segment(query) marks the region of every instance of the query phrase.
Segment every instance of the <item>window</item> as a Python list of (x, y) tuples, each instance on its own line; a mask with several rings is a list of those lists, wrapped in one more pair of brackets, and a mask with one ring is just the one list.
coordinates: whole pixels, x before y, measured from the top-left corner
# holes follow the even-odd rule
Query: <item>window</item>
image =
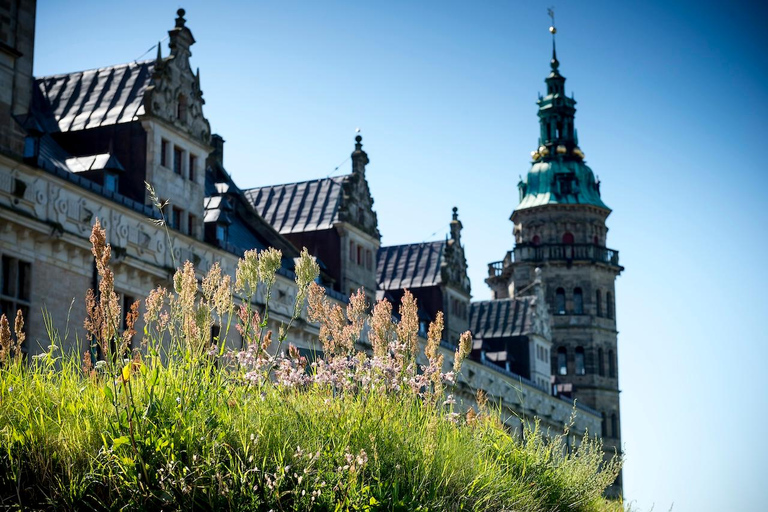
[(173, 170), (175, 174), (182, 175), (182, 166), (183, 150), (176, 146), (174, 146), (173, 157)]
[(601, 433), (602, 437), (607, 437), (607, 419), (605, 413), (601, 413), (601, 419), (602, 417), (601, 426)]
[(188, 108), (186, 95), (180, 94), (178, 98), (177, 107), (177, 119), (185, 123), (187, 119), (187, 114)]
[(609, 349), (608, 353), (608, 357), (609, 375), (610, 378), (615, 378), (616, 376), (616, 371), (615, 358), (614, 351)]
[(539, 235), (534, 235), (532, 239), (532, 245), (537, 246), (539, 246), (541, 241)]
[(189, 180), (191, 181), (195, 181), (196, 166), (197, 158), (195, 155), (190, 154), (189, 157)]
[(123, 293), (121, 320), (121, 329), (127, 329), (126, 317), (131, 308), (132, 304), (136, 301), (134, 297)]
[(372, 268), (372, 251), (367, 249), (366, 254), (366, 268), (369, 270), (373, 269)]
[(168, 167), (168, 153), (169, 143), (166, 139), (161, 139), (161, 145), (160, 162), (163, 167)]
[(598, 317), (602, 317), (602, 295), (600, 290), (596, 290), (596, 314)]
[(20, 309), (27, 325), (29, 322), (29, 318), (31, 291), (31, 263), (19, 260), (19, 259), (3, 255), (1, 264), (2, 272), (0, 276), (0, 314), (5, 314), (9, 322), (12, 330), (13, 328), (16, 315)]
[(611, 416), (611, 437), (616, 438), (620, 437), (619, 436), (618, 427), (617, 417), (616, 413), (612, 413)]
[(567, 232), (563, 235), (562, 240), (563, 245), (564, 244), (568, 244), (569, 245), (574, 244), (574, 236), (571, 232)]
[(350, 261), (354, 261), (355, 259), (355, 246), (354, 242), (350, 241), (349, 246), (349, 257)]
[(598, 351), (597, 361), (598, 373), (600, 376), (604, 376), (604, 352), (602, 348), (599, 348)]
[(574, 314), (580, 315), (584, 313), (583, 306), (583, 296), (582, 289), (578, 287), (574, 289), (574, 294), (573, 298), (574, 304), (573, 303)]
[(196, 227), (197, 221), (196, 216), (189, 214), (188, 217), (187, 229), (187, 233), (191, 236), (195, 236), (196, 231)]
[(109, 173), (104, 174), (104, 189), (111, 192), (116, 193), (118, 188), (118, 178), (115, 174)]
[(176, 207), (172, 207), (171, 212), (170, 218), (168, 222), (170, 227), (176, 230), (180, 230), (181, 224), (181, 220), (182, 210)]
[(362, 246), (357, 245), (357, 263), (358, 265), (362, 265), (363, 263), (363, 250)]
[(606, 292), (606, 302), (607, 316), (610, 320), (614, 318), (614, 311), (613, 298), (611, 292)]
[(575, 351), (575, 371), (576, 375), (586, 375), (585, 366), (585, 356), (583, 347), (577, 347)]
[(559, 347), (557, 354), (557, 371), (559, 375), (567, 375), (567, 351), (565, 347)]
[(565, 289), (561, 288), (556, 289), (555, 304), (555, 314), (564, 315), (566, 312)]
[(216, 238), (217, 242), (222, 243), (226, 242), (226, 227), (222, 224), (217, 224), (216, 227)]

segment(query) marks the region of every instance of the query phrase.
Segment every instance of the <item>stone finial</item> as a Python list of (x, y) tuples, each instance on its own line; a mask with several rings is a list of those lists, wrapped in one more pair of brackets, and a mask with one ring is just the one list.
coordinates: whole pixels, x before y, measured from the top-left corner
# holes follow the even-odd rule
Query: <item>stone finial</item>
[(177, 14), (178, 16), (175, 20), (175, 27), (169, 31), (169, 36), (170, 40), (169, 47), (170, 47), (172, 56), (182, 56), (188, 59), (191, 53), (189, 49), (190, 46), (196, 42), (190, 30), (186, 25), (186, 20), (184, 16), (186, 13), (184, 9), (178, 9)]
[(351, 155), (353, 175), (354, 174), (364, 175), (366, 166), (369, 162), (369, 160), (366, 152), (362, 150), (362, 137), (359, 133), (359, 129), (357, 129), (357, 134), (355, 138), (355, 149)]
[(463, 227), (461, 222), (458, 219), (458, 208), (454, 206), (452, 210), (452, 220), (450, 224), (450, 229), (451, 239), (459, 243), (461, 231)]
[(186, 14), (185, 9), (181, 8), (177, 10), (177, 14), (178, 16), (175, 21), (176, 25), (174, 25), (178, 28), (183, 28), (185, 25), (186, 19), (185, 21), (184, 15)]

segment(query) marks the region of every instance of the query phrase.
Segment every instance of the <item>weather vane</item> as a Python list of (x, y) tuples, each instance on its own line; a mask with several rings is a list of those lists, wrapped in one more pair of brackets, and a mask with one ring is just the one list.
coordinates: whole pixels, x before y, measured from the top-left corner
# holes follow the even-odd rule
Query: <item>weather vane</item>
[(555, 25), (555, 19), (554, 6), (547, 9), (548, 16), (552, 19), (552, 24), (549, 28), (549, 30), (552, 35), (552, 55), (551, 66), (554, 72), (559, 65), (556, 55), (556, 48), (555, 35), (557, 31)]
[(554, 7), (551, 7), (547, 9), (547, 13), (549, 17), (550, 17), (552, 21), (552, 25), (550, 26), (549, 30), (552, 35), (556, 34), (555, 19)]

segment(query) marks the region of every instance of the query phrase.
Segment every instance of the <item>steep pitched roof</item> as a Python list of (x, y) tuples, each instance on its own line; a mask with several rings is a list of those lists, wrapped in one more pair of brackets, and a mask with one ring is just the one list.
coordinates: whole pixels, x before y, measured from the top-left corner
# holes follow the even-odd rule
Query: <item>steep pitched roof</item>
[(446, 241), (436, 241), (405, 245), (382, 247), (378, 250), (377, 265), (377, 279), (378, 287), (383, 290), (391, 290), (435, 286), (441, 284), (442, 280), (441, 267), (443, 263)]
[(219, 163), (213, 162), (206, 168), (205, 183), (205, 216), (204, 223), (215, 222), (223, 218), (228, 227), (228, 237), (225, 249), (236, 254), (241, 255), (244, 251), (256, 248), (260, 250), (270, 247), (275, 247), (283, 252), (283, 267), (291, 271), (293, 267), (293, 258), (298, 257), (299, 252), (292, 244), (277, 233), (275, 229), (261, 218), (244, 195), (243, 191), (238, 188), (227, 171)]
[(144, 94), (150, 84), (156, 61), (150, 60), (39, 78), (34, 82), (43, 98), (42, 109), (51, 116), (62, 132), (81, 130), (134, 121), (144, 114)]
[(245, 191), (245, 195), (259, 214), (281, 234), (296, 233), (329, 229), (339, 220), (339, 213), (342, 196), (342, 186), (347, 176), (336, 177), (254, 188)]
[(534, 318), (534, 305), (535, 297), (523, 297), (515, 299), (502, 299), (472, 302), (470, 306), (470, 330), (475, 339), (484, 339), (501, 338), (526, 335), (534, 332), (533, 326)]

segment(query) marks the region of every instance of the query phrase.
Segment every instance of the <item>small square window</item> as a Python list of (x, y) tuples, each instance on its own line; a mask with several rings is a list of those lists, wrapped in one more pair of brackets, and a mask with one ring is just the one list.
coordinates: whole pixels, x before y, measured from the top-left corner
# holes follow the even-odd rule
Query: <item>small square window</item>
[(189, 214), (188, 217), (187, 233), (191, 236), (195, 236), (195, 232), (196, 224), (197, 220), (195, 215)]

